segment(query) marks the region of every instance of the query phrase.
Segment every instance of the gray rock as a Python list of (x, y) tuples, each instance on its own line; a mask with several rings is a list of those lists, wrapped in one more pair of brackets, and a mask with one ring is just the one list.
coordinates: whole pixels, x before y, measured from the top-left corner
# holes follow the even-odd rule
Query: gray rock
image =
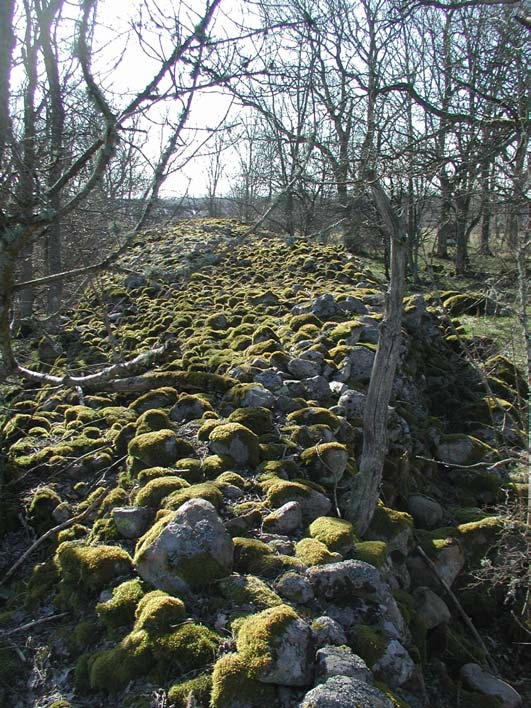
[(377, 688), (355, 678), (344, 676), (333, 676), (324, 683), (314, 688), (307, 693), (297, 708), (393, 708), (392, 702)]
[(290, 571), (281, 576), (275, 584), (276, 591), (283, 597), (299, 604), (306, 604), (310, 602), (314, 599), (314, 593), (311, 585), (307, 579), (302, 575)]
[(415, 589), (412, 594), (413, 602), (413, 609), (417, 618), (420, 619), (423, 624), (428, 630), (432, 629), (440, 624), (449, 622), (451, 618), (451, 614), (445, 602), (434, 592), (428, 587), (422, 586)]
[(341, 395), (338, 401), (338, 405), (344, 408), (346, 418), (350, 420), (358, 418), (359, 419), (363, 417), (365, 406), (366, 398), (365, 394), (355, 390), (347, 389)]
[(341, 311), (345, 313), (358, 314), (364, 314), (368, 312), (367, 307), (361, 299), (352, 296), (348, 296), (343, 300), (341, 300), (338, 304)]
[(439, 527), (442, 521), (444, 512), (442, 506), (435, 500), (425, 495), (419, 494), (417, 495), (411, 495), (408, 499), (408, 511), (413, 518), (417, 527), (429, 529)]
[(341, 603), (349, 602), (353, 597), (370, 600), (380, 604), (384, 616), (399, 632), (408, 637), (409, 633), (405, 622), (392, 595), (389, 587), (384, 581), (380, 571), (373, 566), (362, 561), (352, 560), (347, 560), (341, 562), (312, 567), (307, 571), (307, 575), (317, 596), (324, 600)]
[(461, 675), (466, 686), (472, 690), (488, 696), (492, 696), (501, 699), (503, 708), (516, 708), (522, 705), (523, 700), (519, 693), (507, 683), (482, 669), (479, 665), (472, 663), (464, 665), (461, 669)]
[(346, 634), (341, 624), (328, 616), (324, 615), (313, 620), (311, 627), (314, 637), (315, 643), (317, 647), (324, 647), (328, 645), (335, 645), (339, 646), (347, 643), (347, 639)]
[(357, 381), (366, 383), (369, 382), (372, 370), (375, 354), (373, 350), (363, 346), (357, 346), (352, 348), (351, 352), (348, 354), (348, 358), (350, 365), (350, 379)]
[(277, 369), (269, 368), (257, 373), (253, 378), (254, 382), (261, 384), (262, 386), (271, 391), (277, 391), (282, 386), (283, 380), (283, 376)]
[(315, 679), (316, 683), (323, 683), (333, 676), (342, 676), (351, 677), (368, 684), (372, 684), (372, 673), (362, 658), (354, 654), (350, 648), (346, 646), (325, 646), (317, 651), (316, 660)]
[(337, 395), (339, 397), (349, 390), (347, 385), (343, 382), (337, 381), (330, 381), (329, 384), (330, 390), (333, 395)]
[(213, 581), (230, 574), (232, 570), (234, 549), (233, 543), (213, 505), (203, 499), (191, 499), (180, 507), (168, 522), (165, 518), (156, 524), (138, 543), (134, 561), (139, 575), (157, 588), (172, 593), (184, 593), (207, 586)]
[(410, 655), (401, 643), (396, 639), (392, 639), (387, 645), (383, 655), (372, 667), (374, 674), (385, 680), (391, 688), (401, 686), (411, 679), (415, 672), (415, 665)]
[(291, 501), (284, 504), (264, 518), (263, 523), (263, 529), (272, 533), (287, 534), (291, 533), (302, 526), (302, 510), (300, 504), (295, 501)]
[(326, 293), (317, 298), (311, 306), (311, 312), (321, 319), (327, 319), (332, 317), (338, 313), (340, 309), (333, 295), (329, 293)]
[(321, 364), (310, 360), (306, 358), (296, 358), (287, 363), (287, 369), (292, 376), (297, 379), (304, 379), (320, 375)]
[[(452, 585), (464, 566), (465, 562), (465, 555), (461, 544), (456, 539), (448, 538), (446, 544), (441, 548), (437, 549), (437, 555), (433, 562), (441, 578), (450, 586)], [(427, 586), (437, 590), (441, 587), (438, 582), (434, 577), (433, 571), (428, 566), (422, 557), (416, 554), (411, 554), (407, 559), (407, 565), (413, 584), (417, 586)]]
[(266, 388), (260, 385), (256, 385), (256, 386), (247, 390), (244, 395), (240, 403), (241, 407), (258, 407), (273, 408), (275, 401), (275, 396)]
[(303, 384), (306, 398), (318, 401), (330, 397), (331, 394), (328, 380), (323, 376), (320, 375), (303, 379), (301, 383)]
[(135, 506), (131, 507), (115, 507), (112, 511), (112, 515), (114, 523), (118, 532), (122, 537), (131, 539), (138, 538), (143, 535), (148, 528), (152, 517), (152, 512), (146, 507)]

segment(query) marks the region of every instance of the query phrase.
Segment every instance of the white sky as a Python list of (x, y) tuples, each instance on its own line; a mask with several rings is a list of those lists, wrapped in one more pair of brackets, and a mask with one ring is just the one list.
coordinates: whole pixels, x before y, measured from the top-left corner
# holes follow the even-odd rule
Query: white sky
[[(114, 89), (124, 93), (137, 90), (152, 77), (156, 61), (150, 59), (140, 47), (135, 36), (130, 36), (125, 44), (126, 33), (133, 21), (138, 21), (138, 6), (142, 3), (111, 0), (99, 0), (98, 19), (102, 26), (98, 27), (97, 40), (105, 46), (102, 56), (104, 65), (111, 68), (108, 80)], [(231, 104), (230, 98), (216, 89), (203, 93), (197, 93), (193, 100), (191, 116), (188, 125), (190, 129), (183, 134), (187, 140), (191, 139), (194, 129), (198, 129), (195, 139), (202, 139), (207, 134), (206, 129), (215, 129), (226, 114)], [(166, 196), (181, 196), (185, 193), (196, 196), (206, 195), (206, 174), (210, 158), (205, 156), (195, 158), (168, 178), (161, 192)], [(250, 5), (244, 0), (223, 0), (215, 17), (215, 28), (227, 33), (235, 32), (233, 22), (241, 19)], [(159, 0), (157, 5), (170, 16), (179, 6), (195, 25), (197, 21), (196, 13), (200, 13), (204, 5), (196, 0), (189, 0), (193, 10), (186, 10), (186, 3), (167, 0)], [(224, 157), (225, 169), (219, 187), (219, 193), (226, 192), (230, 185), (230, 178), (235, 169), (234, 158), (227, 153)], [(156, 155), (162, 143), (159, 135), (155, 136), (156, 130), (151, 129), (146, 152)], [(160, 41), (164, 34), (155, 30), (150, 33), (143, 31), (144, 37), (148, 38), (155, 51), (161, 50)], [(171, 46), (162, 46), (163, 51), (171, 51)], [(120, 40), (115, 40), (117, 29), (120, 34)], [(208, 152), (212, 149), (207, 146), (201, 152)], [(122, 60), (118, 62), (122, 51), (125, 51)]]

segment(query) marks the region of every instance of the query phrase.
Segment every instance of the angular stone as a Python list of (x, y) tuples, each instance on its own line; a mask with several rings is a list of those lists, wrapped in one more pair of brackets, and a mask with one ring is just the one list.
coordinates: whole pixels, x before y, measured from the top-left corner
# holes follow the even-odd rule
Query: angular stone
[(517, 708), (523, 704), (523, 700), (519, 693), (507, 683), (484, 670), (479, 665), (472, 663), (464, 665), (461, 669), (461, 675), (465, 684), (470, 689), (488, 696), (492, 696), (501, 699), (503, 708)]
[(341, 603), (348, 603), (353, 597), (370, 600), (381, 605), (385, 616), (396, 628), (400, 632), (407, 636), (408, 632), (407, 627), (389, 587), (384, 581), (380, 572), (373, 566), (362, 561), (348, 560), (341, 562), (312, 567), (307, 571), (307, 575), (317, 596), (324, 600)]
[(313, 620), (311, 627), (314, 637), (315, 642), (317, 647), (324, 647), (328, 645), (335, 645), (339, 646), (347, 644), (347, 638), (344, 630), (340, 623), (325, 615)]
[(145, 507), (133, 506), (131, 507), (115, 507), (112, 511), (112, 516), (118, 533), (125, 538), (133, 539), (138, 538), (146, 531), (150, 523), (152, 516), (152, 511)]
[(287, 366), (288, 370), (293, 377), (297, 379), (304, 379), (320, 375), (320, 364), (304, 358), (295, 358), (288, 362)]
[(416, 616), (428, 630), (432, 629), (440, 624), (449, 622), (451, 618), (451, 614), (445, 602), (434, 592), (428, 587), (423, 586), (415, 589), (412, 594), (413, 602), (413, 608)]
[(355, 678), (344, 676), (333, 676), (324, 683), (314, 688), (306, 694), (298, 708), (393, 708), (393, 703), (377, 688)]
[(346, 646), (325, 646), (317, 651), (316, 658), (316, 671), (315, 675), (316, 683), (323, 683), (333, 676), (344, 676), (354, 678), (365, 683), (372, 684), (372, 674), (370, 670), (363, 659), (352, 652), (350, 648)]
[(286, 534), (291, 533), (302, 526), (302, 510), (300, 504), (294, 500), (286, 503), (265, 517), (263, 521), (263, 529), (271, 533)]
[(415, 672), (415, 665), (410, 655), (401, 643), (396, 639), (392, 639), (387, 645), (383, 655), (372, 667), (374, 673), (382, 679), (391, 687), (399, 687), (411, 679)]
[(278, 593), (283, 597), (299, 604), (306, 604), (310, 602), (314, 599), (314, 593), (311, 585), (307, 579), (303, 576), (293, 572), (287, 572), (279, 578), (275, 586)]
[(230, 574), (232, 570), (234, 549), (233, 543), (213, 505), (200, 497), (186, 502), (173, 514), (169, 513), (158, 522), (139, 540), (134, 560), (139, 575), (157, 588), (170, 592), (180, 593), (205, 587), (215, 580)]

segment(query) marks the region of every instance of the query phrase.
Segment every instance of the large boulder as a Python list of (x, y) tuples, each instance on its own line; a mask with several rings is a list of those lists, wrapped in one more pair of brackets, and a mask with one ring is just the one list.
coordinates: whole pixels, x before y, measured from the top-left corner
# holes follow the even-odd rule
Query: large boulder
[(408, 632), (407, 627), (389, 587), (385, 582), (379, 570), (366, 562), (354, 560), (348, 560), (340, 562), (312, 567), (307, 571), (307, 575), (317, 596), (325, 600), (341, 604), (349, 603), (354, 597), (375, 602), (379, 604), (386, 619), (391, 622), (400, 634), (407, 636)]
[(139, 575), (157, 588), (170, 592), (185, 593), (208, 586), (213, 581), (230, 574), (232, 570), (234, 548), (233, 543), (214, 507), (210, 502), (200, 498), (195, 498), (186, 502), (175, 512), (169, 512), (152, 527), (138, 542), (134, 560)]
[(306, 694), (298, 708), (393, 708), (393, 703), (383, 692), (371, 685), (352, 677), (342, 676), (332, 676), (324, 683), (314, 688)]
[(304, 686), (311, 683), (313, 668), (310, 658), (312, 647), (312, 637), (310, 628), (289, 605), (281, 605), (263, 611), (244, 620), (238, 632), (237, 647), (239, 653), (246, 663), (252, 676), (263, 683), (278, 684), (288, 686)]

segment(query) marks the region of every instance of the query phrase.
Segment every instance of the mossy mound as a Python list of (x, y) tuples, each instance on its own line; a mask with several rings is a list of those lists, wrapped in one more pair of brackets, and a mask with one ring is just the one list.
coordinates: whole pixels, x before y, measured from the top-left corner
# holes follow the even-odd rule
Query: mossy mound
[(306, 407), (292, 412), (288, 416), (289, 421), (297, 424), (312, 425), (326, 425), (333, 432), (339, 429), (340, 425), (339, 419), (336, 415), (326, 408), (316, 407)]
[(164, 499), (163, 505), (164, 509), (175, 510), (191, 499), (200, 498), (207, 500), (215, 507), (219, 509), (223, 503), (223, 495), (219, 488), (214, 483), (208, 482), (189, 485), (188, 486), (172, 492)]
[(138, 435), (131, 440), (128, 447), (128, 452), (133, 461), (133, 467), (135, 471), (143, 468), (159, 466), (166, 467), (172, 466), (178, 458), (194, 456), (194, 449), (190, 444), (177, 437), (174, 431), (167, 429), (163, 429), (152, 432), (146, 433)]
[(104, 602), (101, 602), (96, 605), (96, 613), (98, 617), (108, 628), (113, 629), (133, 623), (136, 607), (144, 595), (144, 589), (142, 581), (138, 578), (119, 584), (112, 592), (112, 598)]
[(272, 590), (258, 577), (251, 575), (237, 576), (239, 575), (232, 575), (219, 581), (219, 588), (224, 597), (235, 606), (244, 605), (249, 605), (253, 606), (257, 609), (262, 609), (279, 605), (283, 603), (280, 597)]
[(316, 445), (302, 452), (300, 459), (308, 477), (312, 480), (326, 486), (332, 486), (340, 480), (345, 472), (349, 458), (348, 452), (345, 446), (336, 442), (316, 444)]
[(238, 423), (233, 422), (216, 426), (211, 432), (209, 438), (209, 447), (214, 453), (223, 456), (227, 456), (238, 467), (255, 467), (258, 465), (260, 453), (258, 437), (248, 428)]
[(189, 483), (183, 478), (176, 476), (169, 475), (157, 477), (147, 482), (136, 494), (134, 498), (134, 505), (139, 506), (146, 506), (157, 509), (162, 501), (173, 492), (191, 487)]
[(172, 685), (168, 691), (168, 699), (171, 705), (175, 708), (189, 708), (193, 699), (198, 705), (208, 705), (212, 688), (212, 677), (210, 673), (206, 673), (183, 682)]
[(382, 567), (387, 559), (388, 553), (387, 544), (382, 541), (367, 541), (355, 543), (352, 550), (352, 558), (366, 562), (378, 568)]
[(66, 604), (76, 607), (88, 596), (94, 596), (117, 578), (132, 573), (133, 567), (131, 558), (125, 550), (118, 546), (90, 546), (78, 541), (66, 541), (59, 545), (55, 554), (54, 559), (61, 579), (60, 586), (61, 595)]
[(276, 692), (273, 686), (260, 682), (253, 677), (246, 660), (240, 654), (232, 653), (221, 657), (214, 666), (212, 680), (211, 708), (270, 708), (277, 705)]
[(248, 407), (246, 408), (238, 408), (229, 415), (229, 422), (237, 423), (246, 427), (259, 436), (272, 431), (272, 414), (269, 409), (262, 407)]
[(326, 564), (336, 562), (341, 559), (341, 556), (330, 552), (326, 545), (320, 541), (313, 538), (304, 538), (297, 543), (295, 547), (295, 557), (308, 567)]
[(312, 522), (309, 527), (309, 533), (311, 537), (323, 543), (330, 551), (344, 554), (352, 550), (354, 544), (358, 542), (353, 526), (349, 521), (332, 517), (319, 517)]

